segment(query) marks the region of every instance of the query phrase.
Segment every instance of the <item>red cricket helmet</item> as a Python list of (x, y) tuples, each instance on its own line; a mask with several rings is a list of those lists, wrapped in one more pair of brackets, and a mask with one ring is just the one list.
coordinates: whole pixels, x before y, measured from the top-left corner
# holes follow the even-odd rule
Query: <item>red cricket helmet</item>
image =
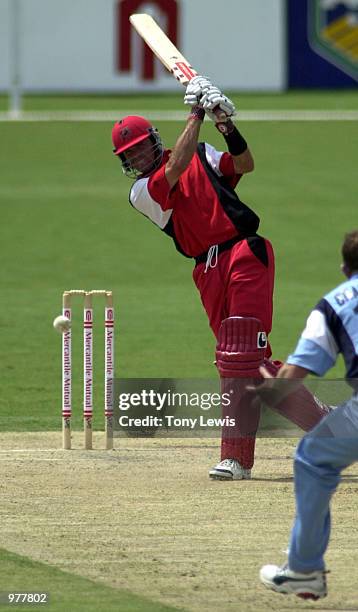
[[(144, 117), (138, 116), (128, 116), (115, 123), (112, 132), (112, 138), (114, 147), (113, 152), (120, 159), (122, 166), (122, 171), (127, 177), (136, 179), (142, 176), (148, 175), (158, 168), (162, 162), (164, 150), (163, 145), (158, 130), (151, 125)], [(148, 164), (148, 150), (144, 155), (143, 151), (139, 151), (135, 157), (125, 153), (128, 149), (147, 139), (150, 141), (152, 158)]]
[(112, 132), (112, 139), (114, 147), (114, 152), (116, 156), (122, 153), (127, 149), (151, 136), (153, 134), (154, 130), (153, 126), (143, 117), (139, 116), (128, 116), (123, 119), (115, 123)]

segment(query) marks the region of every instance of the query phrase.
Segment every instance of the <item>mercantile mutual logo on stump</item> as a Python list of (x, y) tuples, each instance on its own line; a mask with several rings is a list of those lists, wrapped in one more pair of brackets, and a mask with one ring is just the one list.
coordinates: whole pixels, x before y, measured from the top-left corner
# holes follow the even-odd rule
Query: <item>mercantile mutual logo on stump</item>
[(314, 51), (326, 60), (354, 79), (358, 80), (358, 0), (308, 0), (308, 37), (310, 45)]

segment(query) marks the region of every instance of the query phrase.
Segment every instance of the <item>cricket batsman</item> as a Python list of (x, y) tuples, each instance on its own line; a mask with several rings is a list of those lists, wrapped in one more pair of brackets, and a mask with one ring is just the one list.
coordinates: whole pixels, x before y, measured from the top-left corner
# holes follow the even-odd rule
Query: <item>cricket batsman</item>
[[(212, 479), (235, 480), (249, 479), (254, 462), (255, 438), (259, 423), (260, 407), (246, 391), (247, 381), (260, 378), (259, 368), (264, 362), (274, 376), (281, 364), (270, 361), (271, 353), (268, 337), (271, 330), (274, 280), (274, 254), (270, 241), (258, 234), (260, 220), (256, 213), (240, 199), (235, 189), (243, 176), (254, 171), (254, 160), (246, 140), (232, 120), (235, 110), (234, 103), (205, 77), (196, 75), (187, 85), (184, 102), (190, 109), (186, 124), (173, 149), (164, 148), (158, 131), (145, 118), (138, 116), (126, 116), (114, 125), (112, 135), (114, 153), (120, 160), (124, 174), (135, 180), (129, 194), (130, 204), (155, 224), (172, 239), (179, 253), (194, 260), (193, 279), (198, 289), (212, 329), (217, 341), (216, 362), (221, 379), (222, 392), (234, 391), (231, 405), (223, 410), (223, 417), (235, 417), (235, 427), (222, 428), (221, 457), (219, 463), (208, 473)], [(288, 404), (276, 408), (305, 430), (312, 429), (326, 413), (326, 408), (316, 401), (305, 388), (301, 388)], [(208, 143), (199, 141), (200, 130), (206, 113), (223, 136), (224, 152), (218, 151)]]

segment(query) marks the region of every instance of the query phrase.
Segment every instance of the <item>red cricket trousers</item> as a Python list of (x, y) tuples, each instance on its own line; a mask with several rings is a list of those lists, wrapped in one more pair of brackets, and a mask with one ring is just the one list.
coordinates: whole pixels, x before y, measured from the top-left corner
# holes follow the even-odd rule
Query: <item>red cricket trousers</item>
[[(208, 316), (210, 325), (217, 339), (222, 320), (231, 316), (254, 317), (260, 320), (266, 333), (270, 333), (272, 326), (274, 275), (275, 266), (273, 249), (269, 241), (258, 236), (254, 236), (237, 242), (232, 248), (219, 254), (211, 263), (212, 267), (208, 267), (202, 262), (194, 268), (193, 279), (200, 293), (201, 299)], [(251, 468), (254, 460), (255, 435), (259, 424), (260, 410), (258, 406), (254, 407), (246, 402), (240, 402), (240, 396), (237, 402), (238, 418), (243, 430), (252, 432), (250, 437), (240, 435), (240, 431), (236, 432), (233, 439), (232, 430), (222, 429), (221, 457), (222, 460), (227, 458), (239, 460), (242, 466), (246, 468)], [(271, 349), (269, 343), (265, 354), (268, 359), (271, 355)], [(243, 387), (248, 383), (243, 380)], [(225, 387), (225, 378), (222, 383)]]
[(216, 267), (209, 267), (205, 273), (205, 262), (194, 267), (193, 278), (200, 293), (201, 299), (208, 316), (210, 325), (217, 339), (222, 319), (233, 316), (254, 317), (261, 321), (264, 330), (268, 335), (272, 327), (274, 275), (274, 255), (271, 243), (267, 240), (258, 236), (238, 241), (232, 248), (219, 254)]

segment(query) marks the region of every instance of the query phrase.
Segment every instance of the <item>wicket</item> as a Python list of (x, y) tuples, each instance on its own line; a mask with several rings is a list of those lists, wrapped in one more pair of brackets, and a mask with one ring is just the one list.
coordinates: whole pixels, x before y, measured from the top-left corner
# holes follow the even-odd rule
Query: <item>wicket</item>
[[(83, 297), (84, 303), (83, 330), (83, 407), (84, 445), (85, 449), (92, 449), (93, 386), (93, 321), (92, 298), (98, 296), (105, 296), (105, 344), (104, 348), (105, 356), (104, 410), (105, 420), (105, 448), (108, 450), (113, 448), (113, 396), (114, 362), (114, 319), (113, 296), (111, 291), (103, 290), (94, 290), (90, 291), (80, 290), (72, 290), (63, 292), (63, 309), (62, 314), (71, 321), (71, 314), (72, 298), (76, 296)], [(71, 449), (72, 386), (72, 349), (71, 344), (72, 332), (71, 327), (63, 333), (62, 342), (62, 415), (63, 449)]]

